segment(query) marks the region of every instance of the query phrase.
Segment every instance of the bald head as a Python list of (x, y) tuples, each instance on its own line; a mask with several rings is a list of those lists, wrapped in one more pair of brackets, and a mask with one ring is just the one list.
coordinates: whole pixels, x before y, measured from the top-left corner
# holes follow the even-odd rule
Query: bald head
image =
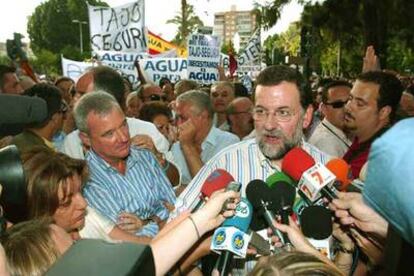
[(241, 139), (249, 134), (253, 129), (253, 121), (251, 113), (253, 106), (253, 102), (249, 98), (245, 97), (241, 97), (235, 99), (231, 102), (226, 110), (227, 117), (232, 133), (236, 134)]

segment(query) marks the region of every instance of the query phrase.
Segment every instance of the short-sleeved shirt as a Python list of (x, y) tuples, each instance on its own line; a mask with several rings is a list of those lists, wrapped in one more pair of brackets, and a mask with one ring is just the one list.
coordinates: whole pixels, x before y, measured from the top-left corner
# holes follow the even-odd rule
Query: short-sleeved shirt
[[(147, 219), (156, 216), (163, 220), (168, 219), (169, 213), (163, 202), (167, 202), (171, 204), (175, 204), (175, 195), (171, 185), (162, 169), (151, 152), (145, 149), (140, 149), (135, 147), (131, 147), (130, 153), (126, 161), (126, 168), (125, 175), (120, 174), (117, 170), (112, 167), (92, 150), (89, 151), (86, 157), (90, 172), (90, 177), (88, 182), (85, 186), (83, 192), (88, 204), (115, 223), (118, 221), (119, 213), (126, 212), (137, 215), (140, 219)], [(159, 231), (157, 223), (152, 222), (139, 229), (136, 234), (151, 237), (155, 236)]]

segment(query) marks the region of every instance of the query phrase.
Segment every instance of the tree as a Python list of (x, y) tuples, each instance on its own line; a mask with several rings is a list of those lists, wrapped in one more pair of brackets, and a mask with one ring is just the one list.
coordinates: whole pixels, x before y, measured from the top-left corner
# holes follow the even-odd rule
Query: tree
[[(302, 0), (298, 1), (305, 6), (300, 25), (313, 29), (313, 56), (324, 60), (320, 62), (332, 72), (332, 61), (345, 72), (353, 74), (359, 73), (363, 53), (368, 45), (373, 45), (379, 55), (383, 67), (398, 70), (405, 70), (407, 64), (414, 49), (414, 31), (412, 27), (414, 23), (414, 2), (410, 0), (340, 0), (326, 0), (321, 3), (316, 1)], [(258, 8), (260, 22), (263, 26), (268, 28), (275, 25), (280, 16), (280, 10), (291, 0), (273, 0), (265, 5)], [(401, 51), (399, 55), (404, 55), (399, 57), (396, 49)], [(332, 54), (337, 53), (336, 60)]]
[(195, 31), (199, 27), (203, 26), (203, 23), (199, 17), (194, 14), (194, 9), (192, 5), (188, 4), (186, 0), (181, 0), (181, 12), (171, 19), (167, 20), (166, 24), (174, 24), (178, 26), (177, 34), (176, 35), (172, 42), (180, 46), (185, 46), (188, 35)]
[[(35, 10), (33, 14), (30, 16), (27, 27), (32, 49), (36, 56), (42, 50), (47, 50), (54, 54), (60, 54), (64, 48), (70, 45), (78, 49), (79, 52), (79, 27), (71, 21), (75, 19), (88, 22), (88, 17), (86, 0), (50, 0), (40, 4)], [(90, 56), (89, 29), (88, 25), (83, 25), (84, 30), (83, 43), (85, 46), (86, 56)], [(107, 6), (107, 4), (96, 0), (87, 0), (92, 5), (103, 5)], [(69, 59), (74, 57), (68, 56)]]
[(267, 30), (268, 29), (275, 25), (280, 18), (281, 16), (281, 11), (285, 5), (289, 3), (291, 1), (289, 0), (275, 0), (271, 2), (267, 2), (263, 5), (260, 4), (256, 2), (254, 4), (255, 8), (254, 9), (254, 13), (256, 14), (256, 18), (257, 24)]

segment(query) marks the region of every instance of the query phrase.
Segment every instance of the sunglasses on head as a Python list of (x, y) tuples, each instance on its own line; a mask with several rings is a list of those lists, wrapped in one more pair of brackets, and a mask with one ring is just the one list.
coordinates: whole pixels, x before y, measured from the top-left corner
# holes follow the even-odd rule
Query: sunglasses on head
[(167, 101), (167, 97), (165, 96), (161, 96), (156, 94), (152, 94), (154, 95), (150, 95), (148, 98), (151, 100), (149, 101)]
[(348, 101), (335, 101), (337, 102), (327, 103), (325, 104), (327, 105), (331, 105), (332, 107), (332, 108), (336, 109), (343, 108), (347, 102)]

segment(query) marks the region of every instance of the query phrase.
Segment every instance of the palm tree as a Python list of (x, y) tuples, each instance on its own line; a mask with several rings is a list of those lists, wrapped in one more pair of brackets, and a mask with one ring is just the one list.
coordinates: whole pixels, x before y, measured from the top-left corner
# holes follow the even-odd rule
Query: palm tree
[(254, 5), (254, 11), (256, 15), (256, 20), (258, 25), (262, 27), (266, 30), (270, 28), (275, 25), (280, 18), (281, 16), (281, 11), (285, 5), (290, 3), (292, 1), (290, 0), (274, 0), (270, 2), (265, 1), (267, 2), (263, 5), (258, 4), (260, 3), (255, 2)]
[(187, 4), (187, 0), (181, 0), (181, 12), (174, 17), (175, 18), (170, 19), (165, 23), (170, 24), (174, 24), (178, 26), (178, 32), (172, 42), (180, 46), (185, 46), (186, 42), (187, 36), (197, 29), (199, 27), (203, 26), (203, 22), (201, 20), (198, 16), (194, 14), (194, 8), (191, 4)]

